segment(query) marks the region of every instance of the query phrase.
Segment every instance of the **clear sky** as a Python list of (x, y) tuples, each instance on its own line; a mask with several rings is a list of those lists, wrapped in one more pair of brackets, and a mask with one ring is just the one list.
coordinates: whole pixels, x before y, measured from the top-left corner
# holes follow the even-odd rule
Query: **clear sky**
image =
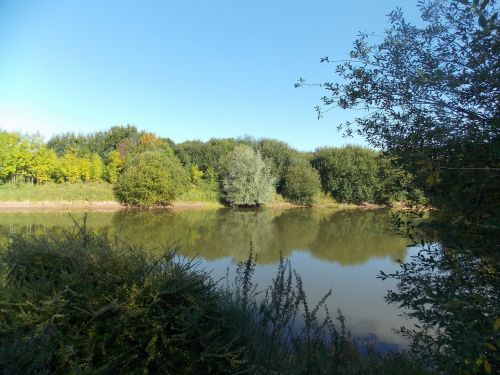
[(336, 130), (337, 125), (354, 115), (339, 110), (330, 112), (318, 122), (313, 109), (324, 92), (316, 88), (293, 88), (297, 78), (303, 76), (313, 83), (331, 80), (333, 66), (318, 63), (321, 56), (340, 59), (346, 56), (358, 31), (382, 32), (387, 24), (387, 14), (397, 6), (401, 6), (411, 21), (419, 18), (415, 0), (304, 0), (300, 1), (248, 0), (59, 0), (0, 0), (0, 128), (28, 132), (39, 132), (46, 137), (56, 133), (70, 131), (85, 133), (105, 129), (117, 124), (132, 124), (179, 142), (190, 139), (206, 140), (212, 137), (233, 137), (246, 135), (278, 138), (301, 150), (312, 150), (318, 146), (363, 143), (362, 138), (344, 139)]

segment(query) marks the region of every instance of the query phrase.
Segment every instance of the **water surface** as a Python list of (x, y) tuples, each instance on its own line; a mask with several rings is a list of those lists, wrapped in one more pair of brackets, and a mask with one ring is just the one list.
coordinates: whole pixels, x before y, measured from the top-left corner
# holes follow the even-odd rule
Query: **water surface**
[[(228, 269), (234, 274), (235, 263), (246, 260), (251, 242), (257, 258), (255, 281), (263, 288), (270, 284), (281, 254), (290, 259), (293, 267), (301, 274), (310, 303), (318, 301), (331, 287), (334, 292), (328, 303), (331, 312), (340, 307), (346, 316), (349, 329), (354, 337), (376, 337), (384, 347), (406, 346), (405, 340), (391, 331), (409, 322), (399, 316), (402, 312), (395, 306), (386, 304), (384, 297), (388, 289), (394, 288), (390, 281), (381, 281), (375, 278), (379, 271), (391, 272), (397, 268), (396, 259), (405, 259), (411, 251), (407, 246), (407, 241), (391, 232), (387, 223), (390, 213), (386, 210), (360, 210), (338, 211), (327, 209), (261, 209), (257, 210), (229, 209), (191, 209), (183, 210), (95, 212), (88, 215), (88, 226), (105, 231), (112, 237), (142, 246), (152, 253), (161, 254), (167, 246), (178, 245), (181, 256), (200, 257), (203, 268), (210, 269), (215, 278), (224, 278)], [(34, 232), (51, 227), (72, 227), (75, 219), (81, 221), (82, 213), (47, 212), (0, 212), (0, 241), (5, 241), (10, 234), (22, 231)]]

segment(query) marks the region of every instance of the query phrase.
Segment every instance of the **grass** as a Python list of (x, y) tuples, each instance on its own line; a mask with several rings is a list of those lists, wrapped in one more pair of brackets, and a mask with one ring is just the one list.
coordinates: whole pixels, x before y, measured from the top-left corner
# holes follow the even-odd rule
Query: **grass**
[(205, 206), (222, 207), (224, 206), (220, 203), (220, 198), (217, 189), (211, 187), (207, 184), (203, 184), (199, 185), (191, 184), (189, 188), (184, 192), (176, 199), (175, 203), (180, 204), (185, 203), (189, 204), (198, 203), (203, 203)]
[(84, 374), (147, 373), (197, 374), (201, 373), (232, 374), (423, 374), (428, 373), (407, 353), (379, 354), (372, 350), (363, 355), (351, 338), (341, 312), (333, 320), (327, 311), (325, 319), (318, 319), (318, 311), (324, 308), (329, 291), (317, 306), (309, 306), (302, 287), (302, 280), (285, 259), (280, 260), (273, 283), (260, 293), (252, 280), (255, 264), (251, 251), (248, 260), (239, 264), (234, 280), (225, 286), (214, 280), (194, 262), (177, 258), (175, 251), (167, 249), (162, 257), (154, 257), (141, 249), (109, 241), (105, 235), (90, 232), (84, 224), (74, 232), (55, 230), (36, 235), (28, 234), (14, 236), (0, 253), (0, 367), (8, 374), (34, 374), (79, 373)]
[[(85, 183), (79, 182), (77, 183), (54, 183), (31, 185), (33, 184), (15, 184), (11, 183), (0, 185), (0, 202), (73, 202), (81, 202), (85, 201), (96, 202), (107, 202), (116, 201), (113, 192), (113, 185), (105, 182), (99, 182)], [(222, 207), (219, 198), (218, 192), (205, 186), (198, 186), (193, 184), (173, 203), (180, 204), (186, 204), (203, 203), (204, 206)]]
[[(112, 184), (104, 182), (99, 182), (85, 183), (80, 182), (76, 183), (53, 183), (32, 185), (23, 183), (19, 184), (9, 183), (0, 185), (0, 202), (82, 202), (86, 201), (95, 202), (107, 202), (116, 201), (112, 188)], [(188, 189), (184, 192), (175, 200), (174, 204), (179, 205), (190, 205), (201, 204), (205, 207), (224, 207), (220, 200), (220, 196), (217, 188), (202, 184), (197, 185), (191, 184)], [(321, 193), (315, 197), (315, 204), (311, 207), (343, 209), (359, 208), (359, 205), (351, 204), (342, 204), (337, 202), (329, 194)], [(272, 200), (264, 206), (271, 207), (295, 207), (297, 206), (284, 199), (282, 195), (276, 193)]]
[(32, 185), (30, 184), (11, 184), (11, 183), (0, 185), (0, 202), (47, 202), (76, 201), (92, 201), (96, 202), (109, 201), (115, 201), (111, 184), (103, 182), (93, 182), (91, 183), (63, 183), (57, 184), (53, 183)]

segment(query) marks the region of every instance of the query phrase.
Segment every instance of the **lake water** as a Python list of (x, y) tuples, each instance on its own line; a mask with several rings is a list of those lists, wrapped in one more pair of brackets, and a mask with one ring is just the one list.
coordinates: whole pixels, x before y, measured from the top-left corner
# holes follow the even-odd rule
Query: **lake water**
[[(89, 212), (88, 227), (104, 230), (111, 236), (145, 248), (153, 253), (160, 254), (165, 248), (174, 244), (180, 246), (179, 253), (187, 257), (199, 257), (204, 268), (211, 271), (214, 277), (223, 278), (228, 270), (233, 274), (237, 262), (246, 260), (251, 241), (258, 261), (254, 279), (262, 289), (269, 285), (275, 271), (281, 253), (290, 259), (293, 267), (301, 275), (310, 303), (316, 303), (330, 288), (334, 291), (328, 302), (330, 312), (341, 307), (353, 337), (371, 337), (377, 339), (379, 348), (390, 348), (406, 347), (406, 340), (391, 331), (410, 322), (400, 316), (402, 312), (395, 306), (387, 304), (384, 299), (388, 289), (394, 289), (395, 285), (389, 281), (381, 281), (375, 277), (382, 270), (387, 273), (397, 269), (396, 259), (406, 259), (413, 251), (407, 247), (407, 240), (392, 233), (388, 225), (390, 212), (386, 210), (360, 210), (338, 211), (327, 209), (189, 209), (185, 210)], [(82, 220), (83, 213), (41, 212), (0, 212), (0, 241), (5, 240), (11, 234), (21, 231), (36, 231), (50, 227), (70, 227), (74, 225), (73, 219)]]

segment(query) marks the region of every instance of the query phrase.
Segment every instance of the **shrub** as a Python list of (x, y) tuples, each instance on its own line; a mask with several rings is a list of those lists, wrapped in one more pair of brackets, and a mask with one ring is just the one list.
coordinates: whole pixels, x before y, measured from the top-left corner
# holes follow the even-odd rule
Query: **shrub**
[[(153, 257), (141, 249), (112, 242), (103, 234), (90, 233), (84, 225), (75, 232), (52, 231), (36, 235), (28, 234), (15, 236), (0, 257), (0, 366), (5, 374), (111, 374), (115, 373), (218, 374), (250, 373), (255, 374), (394, 374), (409, 373), (417, 375), (427, 373), (405, 353), (384, 356), (370, 351), (366, 357), (360, 354), (349, 335), (342, 314), (338, 314), (338, 324), (326, 313), (325, 319), (318, 318), (319, 312), (330, 293), (326, 294), (316, 306), (309, 306), (298, 274), (291, 269), (289, 262), (281, 258), (276, 275), (270, 287), (257, 299), (258, 292), (252, 278), (256, 265), (251, 251), (247, 261), (239, 264), (234, 282), (224, 290), (206, 273), (196, 268), (192, 261), (181, 261), (172, 250), (159, 257)], [(297, 321), (304, 321), (299, 328)]]
[(319, 173), (305, 160), (297, 158), (288, 167), (285, 173), (283, 188), (283, 195), (289, 200), (294, 203), (308, 205), (312, 205), (314, 201), (314, 196), (320, 192), (321, 188)]
[(378, 178), (377, 152), (367, 148), (355, 146), (348, 146), (341, 148), (325, 148), (316, 150), (311, 164), (319, 171), (323, 190), (333, 196), (337, 201), (345, 203), (359, 203), (367, 201), (371, 202), (375, 201), (376, 191), (379, 187), (380, 182)]
[(275, 181), (271, 175), (269, 166), (265, 164), (259, 153), (254, 151), (251, 147), (244, 145), (239, 145), (228, 155), (225, 161), (225, 169), (223, 174), (222, 187), (224, 198), (231, 206), (259, 206), (269, 201), (272, 197), (275, 191), (274, 184)]
[(236, 360), (241, 350), (233, 343), (234, 337), (226, 332), (221, 293), (214, 282), (205, 273), (195, 269), (193, 262), (175, 262), (173, 251), (155, 259), (143, 251), (126, 246), (114, 245), (103, 235), (89, 234), (83, 229), (78, 233), (52, 232), (38, 236), (21, 236), (14, 238), (0, 266), (1, 283), (0, 288), (0, 368), (7, 374), (96, 374), (127, 373), (134, 374), (157, 373), (232, 373), (241, 363)]
[(114, 193), (119, 202), (129, 205), (134, 206), (148, 207), (158, 205), (170, 205), (178, 195), (187, 187), (189, 180), (187, 173), (177, 158), (158, 151), (151, 151), (135, 155), (130, 157), (122, 173), (118, 178), (117, 182), (114, 187)]
[(278, 193), (284, 194), (283, 190), (286, 177), (287, 169), (291, 162), (296, 159), (299, 154), (298, 151), (290, 147), (287, 143), (272, 139), (264, 138), (255, 142), (255, 149), (260, 152), (265, 161), (269, 163), (273, 177), (276, 179), (276, 188)]

